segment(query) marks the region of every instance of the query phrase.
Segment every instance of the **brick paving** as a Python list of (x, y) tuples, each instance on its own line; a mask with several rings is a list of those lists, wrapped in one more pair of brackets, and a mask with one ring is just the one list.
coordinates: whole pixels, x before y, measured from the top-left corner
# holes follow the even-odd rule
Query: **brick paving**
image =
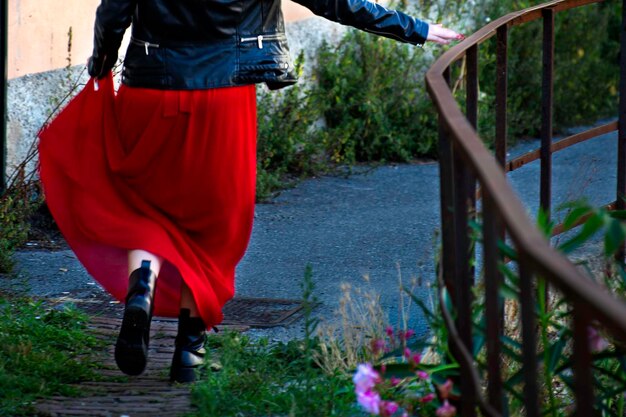
[[(104, 377), (105, 381), (84, 383), (78, 386), (84, 395), (78, 398), (70, 397), (52, 397), (35, 405), (40, 416), (61, 417), (87, 416), (102, 417), (176, 417), (183, 416), (193, 411), (189, 386), (169, 383), (168, 376), (177, 324), (175, 319), (154, 319), (151, 328), (151, 338), (148, 367), (142, 375), (135, 377), (127, 377), (117, 369), (113, 357), (114, 344), (122, 321), (117, 317), (92, 317), (89, 328), (91, 332), (106, 343), (106, 351), (96, 353), (102, 357), (102, 366), (97, 372)], [(247, 326), (234, 326), (220, 326), (220, 328), (241, 331), (247, 330)]]

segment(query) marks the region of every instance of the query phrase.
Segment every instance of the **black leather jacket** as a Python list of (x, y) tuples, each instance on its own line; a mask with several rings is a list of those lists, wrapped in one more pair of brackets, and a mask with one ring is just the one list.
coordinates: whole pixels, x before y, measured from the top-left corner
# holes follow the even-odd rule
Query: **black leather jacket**
[[(90, 75), (97, 75), (109, 70), (115, 62), (124, 32), (132, 22), (132, 38), (125, 57), (121, 82), (130, 86), (163, 89), (199, 89), (265, 82), (271, 90), (295, 83), (297, 79), (289, 53), (282, 14), (280, 0), (102, 0), (96, 14), (94, 50), (90, 67)], [(428, 24), (400, 12), (389, 10), (382, 6), (367, 0), (295, 0), (317, 14), (330, 20), (401, 41), (422, 45), (428, 35)]]

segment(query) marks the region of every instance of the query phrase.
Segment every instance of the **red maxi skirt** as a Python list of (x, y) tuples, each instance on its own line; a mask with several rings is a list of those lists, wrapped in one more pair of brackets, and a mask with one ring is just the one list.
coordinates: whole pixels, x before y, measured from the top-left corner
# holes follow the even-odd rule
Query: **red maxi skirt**
[(182, 279), (189, 286), (204, 321), (209, 328), (223, 321), (222, 307), (234, 294), (235, 267), (244, 254), (251, 233), (254, 209), (256, 165), (256, 98), (254, 85), (203, 90), (179, 91), (121, 87), (116, 96), (110, 75), (95, 85), (93, 79), (40, 134), (40, 175), (49, 208), (68, 243), (89, 273), (118, 300), (124, 301), (128, 284), (128, 250), (142, 249), (163, 257), (164, 261), (157, 283), (154, 315), (178, 317)]

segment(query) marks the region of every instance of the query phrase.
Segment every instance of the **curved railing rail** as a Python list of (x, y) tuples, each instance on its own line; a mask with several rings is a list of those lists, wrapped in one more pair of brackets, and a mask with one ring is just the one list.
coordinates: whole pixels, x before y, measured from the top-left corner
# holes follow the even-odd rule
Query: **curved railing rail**
[[(506, 15), (490, 23), (447, 51), (429, 70), (426, 76), (427, 88), (439, 113), (440, 127), (440, 162), (442, 237), (442, 254), (441, 273), (457, 312), (454, 322), (444, 307), (444, 317), (448, 325), (455, 355), (461, 366), (461, 416), (475, 416), (477, 407), (486, 416), (500, 416), (503, 411), (500, 340), (503, 333), (503, 309), (499, 289), (503, 279), (497, 264), (502, 261), (497, 242), (508, 235), (517, 250), (520, 285), (525, 411), (527, 416), (540, 416), (534, 293), (534, 276), (539, 275), (564, 294), (572, 305), (574, 346), (574, 391), (576, 398), (576, 416), (594, 416), (590, 350), (587, 327), (595, 319), (621, 340), (626, 339), (626, 304), (612, 296), (582, 273), (566, 258), (554, 250), (529, 218), (526, 211), (507, 180), (506, 173), (536, 159), (541, 159), (541, 207), (549, 213), (551, 201), (551, 156), (556, 151), (618, 129), (617, 199), (611, 206), (623, 209), (626, 192), (626, 0), (622, 18), (619, 121), (552, 143), (552, 118), (554, 74), (554, 21), (556, 13), (598, 2), (600, 0), (557, 0)], [(543, 66), (541, 148), (511, 161), (506, 162), (507, 53), (509, 28), (539, 19), (543, 19)], [(468, 227), (475, 205), (477, 183), (482, 194), (483, 248), (487, 349), (487, 400), (482, 397), (483, 388), (472, 354), (471, 288), (474, 283), (474, 271), (470, 261), (471, 249)], [(478, 50), (479, 44), (496, 35), (496, 131), (495, 156), (486, 148), (476, 132), (478, 105)], [(450, 67), (465, 57), (466, 77), (466, 115), (461, 110), (450, 89)]]

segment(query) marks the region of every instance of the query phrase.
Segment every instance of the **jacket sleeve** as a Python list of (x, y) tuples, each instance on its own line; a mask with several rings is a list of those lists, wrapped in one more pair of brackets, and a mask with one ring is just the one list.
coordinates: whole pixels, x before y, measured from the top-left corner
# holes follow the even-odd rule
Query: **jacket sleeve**
[(102, 0), (96, 12), (96, 17), (94, 31), (94, 44), (93, 57), (102, 59), (105, 56), (113, 56), (117, 57), (118, 50), (121, 44), (124, 33), (131, 23), (134, 12), (137, 4), (137, 0)]
[(317, 15), (344, 25), (348, 25), (364, 31), (373, 33), (404, 42), (421, 45), (425, 42), (428, 35), (429, 24), (425, 22), (398, 11), (391, 10), (368, 0), (293, 0), (309, 9)]

